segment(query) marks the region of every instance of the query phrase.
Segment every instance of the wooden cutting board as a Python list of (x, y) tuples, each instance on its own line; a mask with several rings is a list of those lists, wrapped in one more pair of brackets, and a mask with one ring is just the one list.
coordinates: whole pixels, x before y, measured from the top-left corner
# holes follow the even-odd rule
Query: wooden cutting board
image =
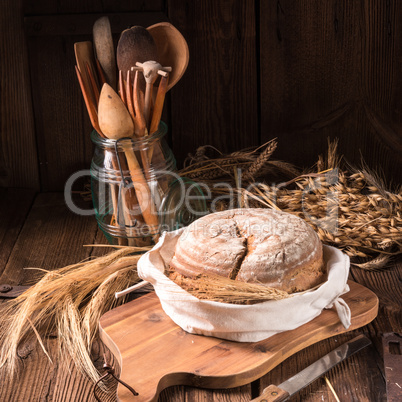
[(100, 333), (102, 341), (108, 346), (119, 362), (121, 369), (121, 379), (133, 387), (140, 394), (135, 397), (124, 387), (118, 386), (118, 396), (121, 401), (156, 401), (160, 392), (167, 387), (175, 385), (186, 385), (212, 389), (238, 387), (247, 384), (261, 377), (294, 353), (319, 341), (341, 333), (347, 332), (366, 325), (376, 317), (378, 310), (378, 297), (364, 286), (349, 281), (350, 292), (342, 296), (352, 311), (352, 324), (348, 330), (343, 327), (334, 309), (324, 310), (321, 315), (308, 323), (294, 330), (281, 333), (256, 343), (242, 343), (186, 333), (171, 320), (164, 312), (155, 293), (153, 292), (110, 311), (100, 318)]

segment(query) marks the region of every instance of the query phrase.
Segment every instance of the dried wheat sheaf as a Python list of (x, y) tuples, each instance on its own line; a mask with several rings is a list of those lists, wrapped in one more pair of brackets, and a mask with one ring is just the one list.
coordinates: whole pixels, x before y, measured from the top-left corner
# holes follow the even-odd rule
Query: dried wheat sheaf
[(10, 300), (2, 310), (1, 314), (2, 318), (0, 328), (0, 367), (5, 367), (7, 376), (12, 379), (19, 367), (18, 349), (21, 343), (31, 338), (36, 337), (45, 354), (51, 359), (47, 351), (46, 339), (50, 336), (57, 336), (59, 344), (59, 355), (55, 358), (60, 362), (69, 362), (68, 357), (72, 358), (77, 368), (91, 379), (95, 381), (99, 378), (99, 374), (93, 364), (91, 358), (91, 345), (97, 333), (100, 316), (117, 305), (114, 293), (125, 288), (138, 281), (136, 264), (141, 254), (150, 248), (125, 247), (117, 250), (105, 256), (72, 265), (52, 271), (46, 272), (42, 279), (14, 300)]
[[(208, 186), (212, 194), (212, 201), (216, 196), (224, 200), (224, 195), (234, 191), (238, 194), (236, 207), (267, 207), (294, 214), (307, 221), (317, 232), (324, 244), (335, 246), (350, 256), (354, 265), (364, 269), (375, 270), (384, 268), (392, 257), (402, 252), (402, 194), (401, 187), (391, 192), (377, 174), (364, 167), (360, 169), (341, 165), (342, 158), (337, 154), (337, 141), (329, 142), (327, 157), (319, 157), (315, 168), (300, 174), (295, 167), (285, 162), (270, 160), (277, 143), (273, 140), (264, 145), (266, 149), (248, 150), (227, 155), (219, 155), (210, 159), (206, 155), (207, 146), (190, 159), (190, 164), (181, 171), (182, 175)], [(278, 184), (270, 184), (270, 178), (279, 174), (289, 179)], [(229, 202), (222, 201), (213, 207), (219, 210), (227, 209)], [(226, 183), (230, 183), (233, 187), (229, 188)]]

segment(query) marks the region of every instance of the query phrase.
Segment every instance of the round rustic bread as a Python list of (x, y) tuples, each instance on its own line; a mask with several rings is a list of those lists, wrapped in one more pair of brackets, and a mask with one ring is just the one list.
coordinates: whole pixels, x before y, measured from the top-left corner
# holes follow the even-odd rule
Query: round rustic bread
[(309, 289), (323, 282), (325, 278), (322, 247), (321, 241), (315, 231), (303, 220), (291, 214), (267, 209), (235, 209), (209, 214), (195, 221), (184, 230), (177, 243), (174, 256), (171, 262), (171, 269), (186, 277), (194, 277), (200, 274), (218, 275), (246, 282), (256, 282), (292, 293)]

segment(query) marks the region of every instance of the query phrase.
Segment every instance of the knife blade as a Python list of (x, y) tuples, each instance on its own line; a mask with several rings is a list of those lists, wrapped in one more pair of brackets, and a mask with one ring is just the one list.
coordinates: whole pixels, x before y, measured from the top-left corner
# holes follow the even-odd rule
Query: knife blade
[(284, 401), (304, 388), (320, 377), (332, 368), (341, 362), (372, 343), (365, 335), (360, 335), (341, 345), (312, 364), (292, 377), (277, 386), (271, 385), (263, 390), (262, 394), (258, 397), (252, 400), (251, 402), (280, 402)]

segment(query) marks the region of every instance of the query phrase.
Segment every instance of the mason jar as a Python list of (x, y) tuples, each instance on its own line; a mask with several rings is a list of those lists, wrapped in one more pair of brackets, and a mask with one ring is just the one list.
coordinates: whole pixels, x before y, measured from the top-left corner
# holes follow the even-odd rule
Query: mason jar
[(174, 156), (165, 139), (167, 132), (167, 125), (161, 121), (158, 131), (151, 135), (140, 138), (125, 138), (117, 140), (113, 140), (101, 137), (94, 129), (91, 135), (91, 139), (95, 147), (90, 169), (91, 173), (91, 186), (92, 198), (98, 225), (110, 243), (123, 245), (142, 246), (156, 244), (162, 231), (170, 231), (189, 224), (200, 216), (206, 214), (206, 204), (200, 187), (195, 183), (178, 175)]

